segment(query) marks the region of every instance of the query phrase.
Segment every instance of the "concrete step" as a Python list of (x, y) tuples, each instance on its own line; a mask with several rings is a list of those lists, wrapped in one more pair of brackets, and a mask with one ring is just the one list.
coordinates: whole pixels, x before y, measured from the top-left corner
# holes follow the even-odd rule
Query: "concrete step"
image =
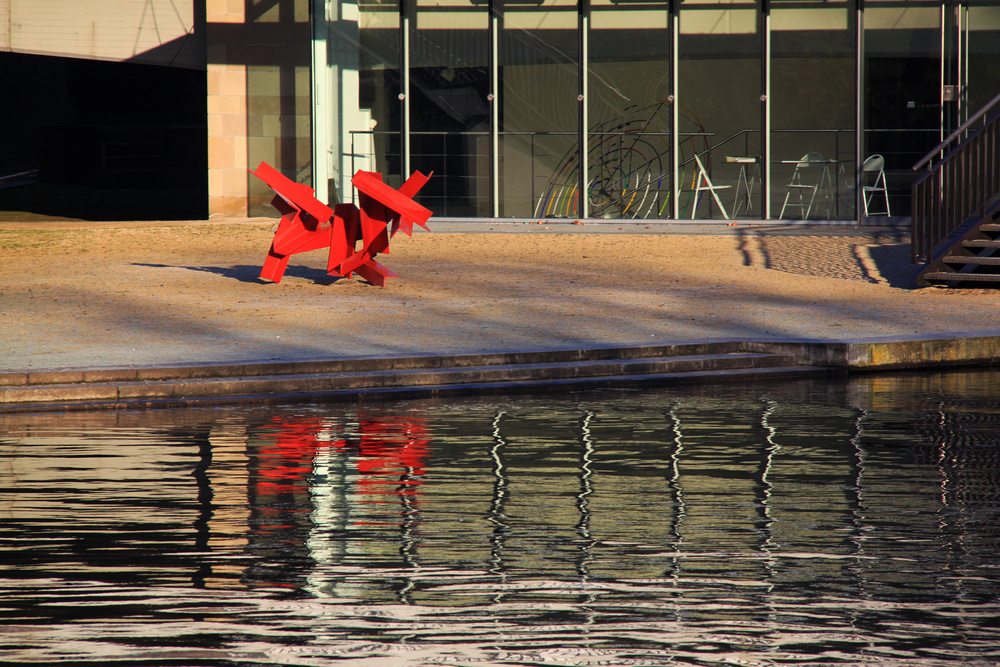
[[(379, 363), (347, 363), (357, 368), (318, 371), (314, 368), (333, 362), (306, 362), (298, 364), (258, 365), (229, 367), (256, 371), (252, 374), (211, 372), (204, 367), (180, 368), (172, 376), (158, 379), (94, 378), (72, 382), (44, 381), (66, 378), (56, 371), (32, 376), (30, 383), (8, 384), (0, 390), (0, 411), (58, 404), (63, 407), (73, 403), (88, 408), (140, 404), (187, 404), (209, 400), (228, 401), (243, 399), (263, 400), (310, 396), (356, 396), (383, 393), (419, 395), (461, 393), (559, 385), (604, 386), (677, 381), (718, 380), (734, 374), (782, 376), (825, 372), (821, 367), (799, 366), (791, 355), (733, 351), (634, 357), (636, 348), (617, 348), (615, 353), (599, 350), (574, 356), (594, 356), (610, 358), (558, 360), (562, 355), (542, 352), (511, 355), (462, 355), (458, 360), (498, 361), (494, 363), (440, 366), (442, 358), (430, 357), (406, 360), (399, 367), (381, 368)], [(123, 369), (104, 369), (110, 376)], [(671, 352), (691, 350), (672, 346)]]
[(113, 382), (190, 379), (200, 378), (266, 376), (296, 374), (362, 372), (432, 368), (455, 368), (512, 364), (574, 362), (631, 359), (740, 352), (745, 348), (740, 342), (729, 340), (709, 340), (705, 341), (649, 345), (604, 346), (579, 349), (556, 349), (503, 352), (409, 356), (390, 356), (367, 358), (340, 358), (290, 361), (205, 364), (188, 364), (172, 366), (50, 369), (13, 372), (0, 370), (0, 387), (93, 382)]

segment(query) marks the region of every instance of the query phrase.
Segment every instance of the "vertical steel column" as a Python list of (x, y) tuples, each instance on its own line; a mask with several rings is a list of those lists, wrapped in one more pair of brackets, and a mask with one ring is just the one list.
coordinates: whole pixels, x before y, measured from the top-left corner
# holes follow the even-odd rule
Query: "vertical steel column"
[(311, 40), (311, 73), (312, 179), (316, 197), (325, 204), (329, 203), (330, 158), (331, 112), (330, 76), (328, 62), (327, 44), (328, 0), (313, 0), (310, 6)]
[(580, 159), (579, 186), (579, 215), (584, 218), (589, 217), (589, 198), (588, 194), (589, 176), (589, 153), (588, 148), (589, 142), (588, 131), (589, 125), (588, 102), (589, 46), (589, 34), (590, 0), (578, 0), (578, 42), (579, 78), (578, 91), (579, 118), (578, 139)]
[(969, 46), (968, 23), (968, 4), (960, 4), (955, 7), (957, 27), (957, 71), (958, 75), (956, 101), (957, 110), (956, 115), (956, 125), (961, 126), (968, 118), (968, 50)]
[(761, 171), (761, 186), (760, 191), (762, 199), (762, 219), (771, 219), (771, 199), (770, 195), (771, 171), (770, 139), (771, 135), (771, 38), (770, 15), (770, 0), (761, 0), (762, 52), (761, 59), (762, 73), (761, 114), (762, 119), (761, 158), (763, 163)]
[(401, 144), (402, 172), (401, 177), (404, 182), (411, 172), (410, 137), (410, 55), (409, 51), (410, 41), (410, 18), (412, 11), (412, 0), (399, 0), (400, 22), (400, 36), (402, 88), (400, 95), (401, 105)]
[(942, 143), (946, 135), (946, 127), (945, 88), (947, 78), (946, 55), (946, 27), (947, 19), (946, 12), (947, 10), (945, 2), (940, 5), (939, 22), (939, 74), (940, 78), (939, 83), (939, 124), (940, 128), (939, 139)]
[(679, 13), (681, 0), (669, 0), (668, 15), (668, 23), (671, 57), (670, 93), (667, 100), (671, 105), (671, 152), (670, 191), (672, 200), (672, 219), (680, 219), (680, 177), (679, 170), (680, 166), (679, 153), (680, 142), (679, 131), (679, 105), (678, 86), (679, 58)]
[(489, 0), (489, 29), (490, 51), (490, 90), (488, 94), (488, 100), (490, 104), (490, 132), (489, 139), (490, 161), (490, 205), (493, 218), (499, 217), (499, 178), (500, 174), (499, 161), (499, 116), (500, 112), (499, 101), (499, 40), (500, 32), (503, 28), (501, 4), (503, 0)]
[(862, 173), (863, 157), (865, 148), (863, 123), (864, 119), (863, 111), (865, 102), (864, 89), (864, 66), (865, 50), (864, 27), (864, 0), (857, 0), (855, 32), (856, 51), (855, 96), (856, 100), (855, 109), (855, 168), (854, 177), (855, 219), (862, 222), (862, 213), (864, 205), (862, 183)]

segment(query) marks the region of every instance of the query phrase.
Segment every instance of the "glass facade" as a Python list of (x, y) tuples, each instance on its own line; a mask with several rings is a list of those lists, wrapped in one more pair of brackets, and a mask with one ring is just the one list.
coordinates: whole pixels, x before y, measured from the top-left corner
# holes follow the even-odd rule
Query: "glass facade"
[[(758, 0), (681, 0), (678, 48), (678, 113), (687, 119), (687, 128), (680, 129), (678, 140), (681, 150), (677, 183), (679, 218), (726, 218), (735, 214), (738, 202), (734, 194), (746, 174), (748, 186), (755, 179), (757, 163), (739, 162), (740, 158), (762, 158), (762, 52), (761, 8)], [(760, 211), (760, 186), (749, 195), (741, 195), (747, 216)]]
[[(771, 0), (770, 70), (771, 170), (770, 206), (773, 216), (781, 218), (816, 217), (839, 219), (854, 217), (854, 179), (856, 160), (855, 122), (857, 99), (855, 55), (856, 13), (848, 0), (804, 3), (794, 0)], [(811, 157), (808, 168), (799, 166), (805, 157)]]
[(436, 174), (421, 192), (421, 201), (431, 209), (453, 217), (481, 217), (490, 215), (490, 80), (490, 46), (489, 13), (487, 7), (457, 0), (416, 0), (415, 21), (410, 28), (410, 155), (415, 169)]
[[(673, 156), (671, 98), (673, 87), (671, 62), (672, 40), (669, 6), (666, 2), (653, 0), (644, 3), (622, 4), (614, 0), (595, 0), (590, 4), (586, 80), (587, 169), (584, 189), (591, 217), (630, 219), (671, 217), (672, 164)], [(560, 211), (566, 215), (580, 215), (567, 206)], [(550, 215), (551, 209), (545, 209), (539, 215)]]
[(316, 39), (325, 39), (324, 59), (314, 66), (315, 123), (324, 125), (315, 154), (330, 158), (316, 170), (317, 183), (327, 180), (332, 199), (350, 191), (349, 177), (358, 169), (376, 170), (394, 184), (412, 170), (435, 173), (420, 199), (441, 218), (767, 219), (853, 220), (866, 213), (857, 184), (876, 166), (884, 172), (888, 190), (884, 209), (868, 211), (868, 216), (908, 216), (912, 165), (1000, 91), (1000, 0), (475, 0), (312, 0)]
[(882, 155), (885, 160), (885, 170), (890, 192), (890, 210), (902, 216), (909, 213), (909, 184), (912, 179), (910, 167), (947, 135), (957, 125), (948, 117), (953, 103), (944, 100), (942, 74), (946, 69), (942, 61), (943, 43), (948, 37), (942, 24), (944, 9), (937, 0), (879, 0), (865, 4), (864, 23), (863, 77), (864, 85), (864, 147), (866, 155)]
[(563, 214), (580, 217), (577, 192), (557, 193), (568, 204), (564, 209), (561, 203), (553, 212), (545, 214), (549, 183), (560, 182), (572, 163), (579, 163), (579, 89), (580, 55), (577, 0), (502, 0), (494, 6), (499, 18), (497, 106), (499, 141), (499, 216), (504, 217), (526, 217)]
[(959, 44), (959, 52), (963, 59), (959, 64), (955, 76), (956, 80), (965, 83), (959, 102), (963, 105), (960, 119), (963, 120), (987, 103), (1000, 92), (1000, 11), (995, 0), (983, 1), (967, 6), (955, 7), (956, 19), (955, 31), (959, 35), (965, 35), (966, 39)]
[(406, 116), (402, 98), (404, 85), (402, 46), (399, 33), (401, 24), (400, 9), (396, 0), (367, 0), (358, 4), (360, 29), (358, 33), (358, 79), (357, 108), (366, 117), (367, 125), (349, 131), (351, 156), (358, 160), (358, 168), (381, 172), (387, 181), (398, 187), (403, 169), (404, 120)]

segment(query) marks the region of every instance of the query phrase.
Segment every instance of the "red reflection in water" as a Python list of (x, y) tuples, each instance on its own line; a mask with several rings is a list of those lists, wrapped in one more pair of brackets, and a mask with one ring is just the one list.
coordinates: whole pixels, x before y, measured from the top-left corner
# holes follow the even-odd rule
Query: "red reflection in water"
[(364, 494), (416, 495), (416, 487), (421, 485), (428, 453), (429, 430), (424, 419), (409, 417), (381, 416), (360, 419), (354, 434), (345, 435), (328, 420), (275, 417), (269, 425), (277, 430), (261, 434), (261, 438), (272, 442), (257, 449), (257, 480), (255, 486), (258, 496), (267, 495), (307, 493), (311, 482), (310, 477), (317, 454), (324, 448), (332, 448), (357, 456), (358, 492)]
[(261, 438), (271, 440), (271, 444), (258, 448), (257, 453), (258, 464), (255, 488), (258, 496), (269, 495), (307, 493), (310, 483), (309, 476), (312, 472), (314, 459), (321, 448), (330, 444), (330, 425), (319, 420), (305, 420), (274, 417), (271, 425), (277, 427), (277, 431), (264, 434)]
[[(242, 578), (247, 585), (294, 589), (303, 586), (302, 569), (315, 558), (308, 543), (318, 524), (329, 517), (331, 501), (337, 503), (338, 520), (358, 526), (393, 526), (408, 531), (418, 524), (417, 493), (429, 454), (429, 429), (424, 418), (377, 416), (361, 417), (354, 424), (338, 420), (295, 417), (276, 417), (257, 431), (251, 450), (250, 519), (252, 548), (265, 555), (268, 565), (250, 566)], [(319, 474), (325, 485), (337, 485), (322, 490), (323, 501), (319, 501), (311, 488)], [(349, 471), (350, 489), (344, 487), (344, 469)], [(332, 469), (338, 469), (336, 476), (323, 474)]]
[(360, 420), (359, 437), (339, 440), (333, 443), (335, 447), (353, 450), (359, 455), (357, 466), (360, 477), (358, 484), (360, 494), (382, 494), (388, 490), (387, 485), (395, 485), (395, 495), (416, 495), (416, 487), (422, 483), (421, 477), (425, 471), (424, 462), (428, 455), (429, 431), (424, 420), (400, 417), (380, 417)]

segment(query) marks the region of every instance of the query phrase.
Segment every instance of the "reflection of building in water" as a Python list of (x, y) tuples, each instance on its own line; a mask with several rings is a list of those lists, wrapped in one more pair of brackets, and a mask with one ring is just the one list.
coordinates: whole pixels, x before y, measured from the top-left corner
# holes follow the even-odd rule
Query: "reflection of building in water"
[[(574, 561), (568, 555), (553, 558), (569, 543), (592, 550), (585, 560), (589, 577), (613, 579), (623, 563), (599, 557), (608, 544), (633, 544), (637, 557), (627, 565), (636, 578), (658, 579), (667, 571), (682, 571), (688, 576), (727, 576), (746, 569), (763, 576), (766, 559), (732, 560), (718, 557), (720, 553), (766, 553), (772, 549), (803, 549), (829, 539), (829, 524), (850, 527), (857, 502), (843, 490), (857, 481), (856, 452), (852, 441), (855, 413), (842, 409), (820, 417), (778, 404), (685, 399), (667, 404), (655, 422), (647, 412), (633, 417), (596, 410), (581, 421), (579, 414), (506, 415), (500, 424), (504, 446), (503, 469), (511, 478), (505, 486), (505, 531), (512, 536), (505, 542), (500, 567), (566, 571)], [(531, 470), (518, 470), (518, 458), (545, 462)], [(538, 485), (521, 482), (523, 474), (538, 478)], [(586, 536), (571, 534), (585, 526)], [(549, 421), (546, 429), (537, 428), (541, 421)]]
[(249, 482), (247, 496), (249, 507), (249, 551), (258, 558), (244, 573), (244, 583), (252, 586), (275, 587), (298, 590), (303, 586), (305, 574), (315, 565), (306, 543), (312, 530), (311, 511), (311, 490), (313, 466), (319, 452), (330, 444), (332, 425), (324, 420), (313, 418), (284, 417), (279, 415), (250, 431), (247, 446), (249, 465)]
[[(247, 528), (250, 522), (250, 513), (247, 496), (249, 486), (247, 448), (247, 429), (245, 425), (235, 421), (221, 421), (213, 424), (209, 437), (211, 448), (211, 459), (206, 471), (211, 491), (211, 518), (208, 526), (207, 549), (214, 552), (230, 553), (243, 550), (248, 545)], [(238, 562), (213, 562), (210, 575), (205, 578), (205, 586), (211, 588), (228, 588), (240, 586), (245, 564)]]
[[(933, 488), (940, 510), (936, 517), (941, 536), (953, 535), (957, 556), (967, 549), (980, 549), (985, 539), (996, 541), (1000, 528), (995, 518), (1000, 506), (1000, 402), (988, 377), (974, 371), (936, 374), (911, 374), (865, 378), (864, 390), (874, 411), (881, 415), (881, 426), (919, 465), (910, 479), (879, 480), (879, 490), (904, 495), (914, 487)], [(884, 416), (903, 411), (913, 395), (920, 396), (923, 406), (915, 419), (900, 420)], [(896, 519), (905, 522), (909, 517), (901, 516)]]
[(93, 576), (89, 567), (99, 572), (127, 571), (138, 583), (171, 581), (194, 586), (230, 586), (237, 582), (242, 567), (205, 556), (208, 552), (241, 547), (246, 531), (246, 465), (237, 462), (245, 456), (245, 442), (237, 435), (241, 427), (207, 420), (200, 410), (155, 411), (106, 411), (0, 415), (0, 514), (8, 531), (21, 531), (26, 539), (23, 550), (31, 555), (31, 565), (36, 571), (51, 568), (52, 576), (70, 578)]
[[(150, 575), (208, 587), (263, 586), (322, 596), (354, 597), (376, 602), (439, 602), (449, 593), (420, 579), (444, 571), (487, 582), (461, 595), (461, 605), (519, 599), (534, 593), (501, 584), (533, 579), (578, 584), (629, 577), (670, 582), (681, 596), (684, 581), (753, 580), (769, 591), (823, 581), (851, 581), (850, 595), (888, 595), (903, 587), (933, 586), (943, 562), (913, 557), (915, 546), (885, 535), (921, 535), (951, 566), (996, 547), (996, 513), (1000, 500), (1000, 401), (975, 373), (860, 377), (845, 385), (793, 387), (758, 393), (704, 389), (564, 400), (411, 405), (406, 412), (322, 410), (281, 414), (262, 422), (243, 413), (206, 411), (0, 417), (0, 442), (6, 465), (0, 471), (0, 504), (6, 528), (46, 536), (33, 546), (35, 563), (127, 564)], [(947, 584), (974, 591), (977, 582), (954, 577)], [(73, 527), (55, 535), (52, 525)]]
[[(878, 415), (883, 431), (930, 471), (937, 483), (941, 505), (947, 507), (960, 507), (967, 501), (973, 504), (1000, 504), (1000, 405), (991, 386), (984, 386), (982, 374), (974, 372), (955, 372), (939, 374), (910, 374), (895, 376), (875, 376), (855, 382), (867, 400), (868, 409)], [(914, 420), (910, 410), (913, 395), (921, 396), (922, 405)], [(884, 416), (894, 412), (906, 414), (898, 419)]]
[[(439, 568), (477, 573), (494, 581), (525, 574), (553, 581), (615, 579), (625, 567), (635, 579), (756, 580), (768, 591), (849, 576), (859, 596), (930, 574), (938, 564), (915, 565), (904, 572), (893, 571), (893, 546), (878, 538), (887, 526), (907, 525), (919, 534), (990, 534), (980, 516), (956, 514), (945, 520), (929, 508), (958, 509), (996, 503), (1000, 483), (992, 457), (998, 440), (993, 399), (978, 399), (928, 410), (923, 398), (898, 404), (901, 387), (883, 377), (856, 381), (849, 397), (813, 401), (785, 396), (648, 395), (636, 406), (596, 402), (593, 407), (540, 402), (519, 408), (443, 410), (422, 413), (284, 417), (247, 428), (246, 454), (240, 451), (243, 434), (237, 427), (217, 426), (210, 436), (214, 451), (209, 470), (214, 496), (209, 547), (239, 544), (239, 524), (250, 525), (246, 548), (261, 561), (243, 573), (246, 584), (283, 586), (321, 596), (356, 597), (374, 601), (428, 602), (439, 593), (417, 585), (426, 573)], [(239, 484), (247, 484), (248, 510), (240, 500)], [(483, 588), (482, 603), (494, 600), (497, 592)], [(228, 572), (215, 567), (212, 573), (218, 583)], [(519, 597), (516, 590), (502, 593), (507, 600)]]
[(253, 429), (248, 444), (249, 469), (249, 549), (263, 560), (245, 573), (247, 583), (296, 589), (305, 587), (318, 593), (325, 583), (316, 573), (329, 565), (370, 564), (377, 561), (398, 566), (412, 565), (417, 553), (411, 537), (418, 523), (419, 489), (424, 471), (428, 440), (426, 427), (418, 418), (389, 416), (334, 419), (296, 416), (275, 418)]
[[(309, 576), (308, 589), (315, 594), (326, 596), (348, 596), (361, 594), (356, 585), (330, 575), (330, 568), (380, 564), (387, 568), (411, 567), (419, 564), (416, 532), (421, 521), (419, 488), (422, 483), (428, 456), (429, 431), (422, 417), (380, 415), (360, 417), (354, 422), (344, 424), (337, 439), (318, 457), (313, 488), (313, 529), (307, 543), (318, 568)], [(390, 581), (378, 580), (365, 587), (364, 597), (376, 596), (396, 600), (399, 595), (393, 590), (403, 587)]]

